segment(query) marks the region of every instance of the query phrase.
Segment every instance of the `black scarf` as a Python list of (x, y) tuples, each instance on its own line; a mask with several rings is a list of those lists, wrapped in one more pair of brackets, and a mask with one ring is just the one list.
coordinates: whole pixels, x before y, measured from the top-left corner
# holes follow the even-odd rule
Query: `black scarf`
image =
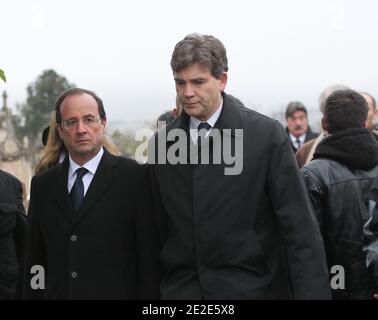
[(331, 135), (320, 142), (314, 153), (314, 159), (321, 158), (331, 159), (344, 164), (350, 168), (355, 169), (362, 169), (366, 170), (378, 165), (378, 146), (377, 137), (371, 130), (363, 128), (355, 128), (351, 129), (347, 129)]

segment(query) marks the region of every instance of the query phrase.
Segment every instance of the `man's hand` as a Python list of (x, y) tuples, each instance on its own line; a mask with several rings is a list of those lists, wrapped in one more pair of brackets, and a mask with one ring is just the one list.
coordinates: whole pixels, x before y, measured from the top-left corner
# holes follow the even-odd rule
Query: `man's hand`
[(378, 300), (378, 294), (374, 294), (374, 299), (377, 300)]

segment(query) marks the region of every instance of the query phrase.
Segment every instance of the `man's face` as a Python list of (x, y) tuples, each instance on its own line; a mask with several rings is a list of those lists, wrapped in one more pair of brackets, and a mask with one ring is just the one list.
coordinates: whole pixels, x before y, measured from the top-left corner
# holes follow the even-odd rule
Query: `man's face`
[(60, 107), (62, 123), (57, 125), (57, 129), (61, 138), (62, 139), (67, 150), (75, 162), (81, 165), (93, 158), (98, 152), (102, 145), (104, 137), (104, 129), (106, 124), (106, 120), (101, 120), (98, 110), (98, 106), (96, 100), (90, 95), (83, 93), (69, 96), (64, 99)]
[(304, 111), (297, 111), (292, 114), (292, 116), (287, 118), (287, 123), (289, 132), (296, 137), (299, 137), (307, 132), (308, 128), (308, 120), (306, 115)]
[(221, 92), (224, 91), (227, 81), (227, 74), (223, 73), (219, 79), (214, 78), (211, 74), (209, 69), (198, 64), (194, 64), (174, 73), (174, 78), (176, 85), (177, 98), (178, 103), (182, 105), (184, 111), (190, 116), (196, 117), (202, 121), (206, 121), (213, 115), (220, 105), (221, 101)]
[(368, 109), (369, 107), (366, 123), (366, 127), (370, 129), (373, 128), (373, 127), (375, 123), (375, 119), (377, 115), (377, 111), (373, 106), (373, 102), (371, 98), (367, 95), (363, 94), (361, 94), (365, 99), (368, 105)]

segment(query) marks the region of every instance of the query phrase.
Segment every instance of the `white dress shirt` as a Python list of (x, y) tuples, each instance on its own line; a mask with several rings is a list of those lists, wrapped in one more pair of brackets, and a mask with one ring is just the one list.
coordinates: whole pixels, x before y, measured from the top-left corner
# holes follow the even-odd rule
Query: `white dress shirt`
[[(199, 119), (192, 116), (190, 118), (189, 128), (190, 134), (192, 140), (196, 145), (198, 138), (198, 125), (202, 122), (206, 122), (200, 120)], [(220, 104), (220, 105), (214, 114), (206, 121), (210, 126), (211, 124), (211, 129), (205, 135), (207, 138), (211, 131), (219, 117), (222, 110), (223, 102), (223, 97)]]
[(70, 193), (71, 190), (75, 182), (77, 174), (76, 171), (78, 168), (83, 167), (87, 169), (88, 171), (82, 178), (84, 186), (84, 197), (91, 183), (95, 173), (97, 169), (104, 152), (102, 147), (97, 154), (97, 155), (83, 165), (81, 166), (75, 163), (72, 159), (70, 155), (69, 156), (69, 160), (68, 183), (68, 192)]
[[(290, 133), (289, 135), (292, 142), (292, 145), (297, 149), (304, 144), (306, 136), (306, 134), (304, 134), (297, 138), (298, 137), (296, 137)], [(300, 143), (300, 146), (298, 146), (297, 139), (299, 139)]]

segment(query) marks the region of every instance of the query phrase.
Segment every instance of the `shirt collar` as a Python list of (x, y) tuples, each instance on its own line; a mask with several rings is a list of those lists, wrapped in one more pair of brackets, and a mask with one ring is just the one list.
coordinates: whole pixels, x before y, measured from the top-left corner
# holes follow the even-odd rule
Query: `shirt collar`
[[(206, 122), (211, 125), (212, 129), (219, 117), (222, 110), (223, 104), (223, 96), (221, 99), (220, 105), (215, 112)], [(199, 124), (204, 121), (202, 121), (195, 117), (191, 116), (190, 119), (190, 129), (197, 129)]]
[(76, 163), (72, 160), (71, 156), (69, 154), (69, 164), (70, 162), (69, 171), (69, 178), (72, 178), (78, 168), (83, 167), (87, 169), (88, 171), (94, 175), (97, 169), (102, 157), (102, 156), (104, 152), (102, 147), (97, 154), (97, 155), (88, 161), (83, 165), (81, 166)]
[(293, 135), (291, 133), (289, 134), (292, 141), (294, 142), (298, 141), (296, 140), (299, 139), (301, 143), (302, 145), (304, 141), (305, 141), (306, 135), (307, 134), (304, 134), (297, 138)]

